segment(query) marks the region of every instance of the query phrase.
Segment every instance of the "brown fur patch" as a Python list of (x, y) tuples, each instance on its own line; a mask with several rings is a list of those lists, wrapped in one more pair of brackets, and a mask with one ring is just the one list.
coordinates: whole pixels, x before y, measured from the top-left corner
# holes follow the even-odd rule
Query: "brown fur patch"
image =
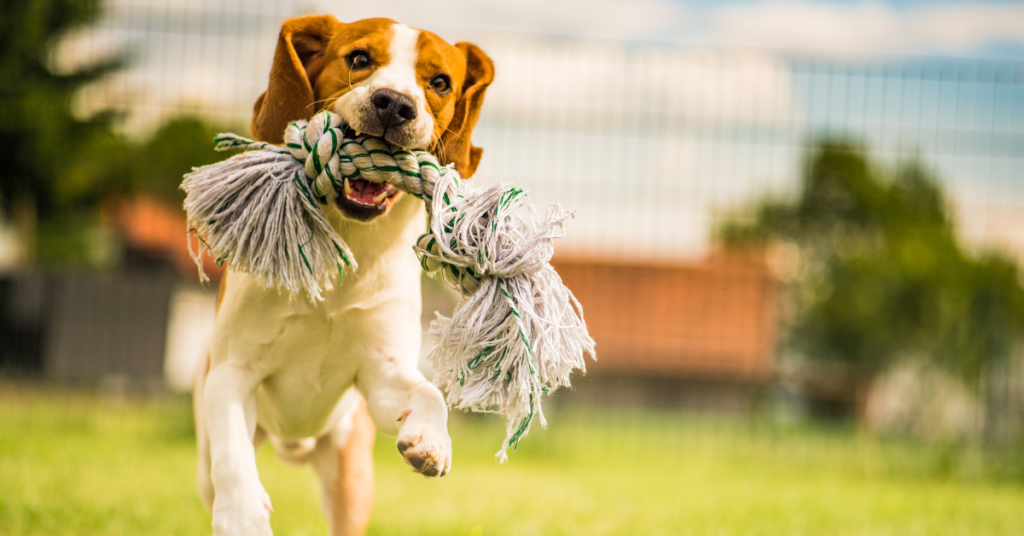
[[(282, 26), (267, 91), (256, 101), (251, 129), (254, 138), (276, 143), (281, 143), (283, 130), (289, 121), (307, 118), (329, 106), (390, 61), (390, 45), (394, 32), (394, 21), (384, 18), (367, 19), (351, 23), (343, 23), (328, 15), (291, 18)], [(486, 89), (495, 76), (491, 59), (473, 44), (461, 42), (451, 45), (432, 32), (420, 30), (417, 42), (416, 83), (423, 88), (428, 108), (434, 119), (433, 150), (445, 164), (453, 163), (464, 178), (472, 177), (483, 150), (472, 145), (471, 134), (479, 117)], [(352, 70), (345, 57), (355, 50), (366, 50), (373, 62), (370, 68)], [(439, 94), (430, 84), (441, 73), (451, 78), (451, 90)]]

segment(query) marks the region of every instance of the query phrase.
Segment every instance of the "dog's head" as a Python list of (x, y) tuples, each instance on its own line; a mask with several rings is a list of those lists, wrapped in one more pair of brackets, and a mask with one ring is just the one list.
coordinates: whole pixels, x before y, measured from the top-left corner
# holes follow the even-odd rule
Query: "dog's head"
[[(339, 114), (352, 130), (384, 139), (395, 146), (433, 151), (444, 164), (451, 163), (466, 179), (474, 174), (483, 150), (471, 144), (471, 132), (477, 120), (487, 87), (493, 79), (494, 71), (491, 60), (477, 46), (462, 42), (450, 45), (433, 33), (411, 28), (388, 19), (369, 19), (346, 24), (326, 15), (294, 18), (283, 23), (271, 71), (268, 90), (256, 100), (250, 131), (255, 138), (278, 144), (289, 121), (308, 118), (324, 108)], [(359, 179), (346, 183), (344, 192), (336, 203), (346, 217), (366, 221), (387, 212), (399, 191), (393, 188)]]

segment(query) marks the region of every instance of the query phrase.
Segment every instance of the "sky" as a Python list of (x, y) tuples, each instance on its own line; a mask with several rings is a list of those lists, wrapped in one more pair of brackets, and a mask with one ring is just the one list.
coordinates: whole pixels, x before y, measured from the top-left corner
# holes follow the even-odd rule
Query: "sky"
[(482, 183), (511, 182), (529, 189), (539, 205), (559, 201), (578, 212), (560, 249), (582, 255), (664, 262), (697, 259), (711, 251), (715, 222), (763, 197), (795, 193), (808, 138), (824, 133), (849, 135), (868, 144), (877, 160), (889, 166), (919, 154), (950, 191), (962, 233), (979, 246), (998, 246), (1024, 258), (1024, 2), (739, 0), (724, 2), (660, 0), (373, 1), (327, 0), (115, 0), (100, 24), (64, 40), (55, 64), (66, 69), (119, 49), (131, 52), (132, 68), (82, 93), (75, 103), (82, 114), (110, 105), (129, 109), (124, 131), (142, 137), (169, 115), (195, 113), (227, 127), (245, 129), (253, 101), (265, 88), (278, 28), (285, 17), (328, 12), (345, 22), (380, 15), (434, 31), (449, 41), (468, 40), (478, 44), (494, 58), (498, 73), (473, 140), (487, 151), (477, 179)]
[(1024, 59), (1024, 1), (907, 0), (885, 1), (869, 0), (731, 0), (727, 1), (635, 0), (434, 0), (394, 0), (369, 2), (350, 0), (113, 0), (107, 3), (107, 11), (123, 21), (125, 14), (151, 12), (164, 23), (188, 25), (214, 19), (220, 14), (248, 13), (251, 24), (227, 24), (214, 28), (222, 32), (257, 31), (275, 28), (282, 17), (310, 13), (331, 13), (343, 21), (382, 16), (444, 34), (508, 32), (568, 37), (586, 36), (635, 41), (659, 41), (756, 46), (831, 56), (905, 53)]
[(578, 0), (562, 1), (540, 0), (490, 1), (458, 0), (367, 2), (319, 0), (308, 7), (337, 14), (344, 21), (382, 14), (422, 28), (477, 28), (573, 36), (583, 35), (627, 40), (660, 40), (767, 47), (828, 55), (858, 55), (880, 53), (949, 54), (1024, 59), (1024, 2), (985, 2), (904, 0), (893, 2), (865, 1), (737, 0), (723, 2), (664, 0)]

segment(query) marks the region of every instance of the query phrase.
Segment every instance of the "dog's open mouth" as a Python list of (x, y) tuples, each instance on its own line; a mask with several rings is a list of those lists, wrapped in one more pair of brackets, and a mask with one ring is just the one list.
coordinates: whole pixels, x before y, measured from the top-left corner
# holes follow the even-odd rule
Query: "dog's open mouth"
[(399, 191), (393, 186), (381, 183), (373, 183), (363, 179), (352, 179), (352, 180), (345, 178), (343, 186), (343, 195), (339, 198), (363, 207), (371, 208), (380, 207), (384, 207)]
[[(337, 206), (348, 216), (358, 220), (366, 221), (385, 213), (399, 192), (394, 186), (382, 183), (374, 183), (361, 178), (351, 179), (345, 178), (343, 182), (343, 191), (336, 201)], [(357, 138), (356, 133), (350, 128), (345, 129), (345, 138)]]

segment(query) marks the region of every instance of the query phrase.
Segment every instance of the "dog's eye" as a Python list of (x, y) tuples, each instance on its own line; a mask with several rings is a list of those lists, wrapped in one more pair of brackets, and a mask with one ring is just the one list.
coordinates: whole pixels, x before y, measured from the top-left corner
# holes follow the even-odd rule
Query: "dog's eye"
[(363, 50), (355, 50), (346, 55), (346, 60), (350, 68), (358, 70), (359, 69), (369, 68), (372, 62), (370, 58), (369, 53)]
[(434, 90), (439, 93), (444, 93), (448, 91), (451, 87), (451, 81), (449, 76), (445, 74), (441, 74), (434, 77), (431, 82), (431, 85)]

